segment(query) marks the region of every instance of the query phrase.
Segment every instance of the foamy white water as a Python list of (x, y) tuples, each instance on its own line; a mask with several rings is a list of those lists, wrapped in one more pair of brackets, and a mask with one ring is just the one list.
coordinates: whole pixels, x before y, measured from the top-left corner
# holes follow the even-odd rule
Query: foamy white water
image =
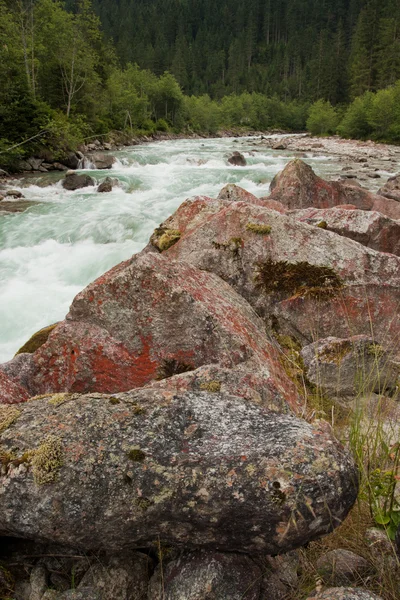
[[(179, 140), (146, 144), (114, 153), (119, 160), (111, 171), (87, 171), (99, 182), (109, 175), (118, 179), (121, 184), (110, 193), (97, 193), (94, 187), (70, 192), (64, 190), (53, 174), (13, 181), (9, 187), (21, 190), (27, 199), (41, 202), (22, 213), (0, 215), (0, 363), (11, 359), (16, 350), (37, 330), (64, 317), (74, 296), (89, 283), (110, 268), (139, 251), (145, 246), (153, 230), (187, 198), (196, 195), (216, 196), (225, 183), (236, 183), (259, 197), (268, 194), (270, 180), (295, 156), (287, 151), (281, 153), (254, 147), (251, 138), (242, 139), (237, 142), (227, 138), (203, 140)], [(342, 166), (334, 163), (330, 157), (309, 157), (305, 159), (321, 176), (338, 174)], [(248, 167), (233, 167), (227, 164), (227, 157), (234, 149), (245, 153)], [(40, 186), (46, 181), (53, 183), (47, 187)]]

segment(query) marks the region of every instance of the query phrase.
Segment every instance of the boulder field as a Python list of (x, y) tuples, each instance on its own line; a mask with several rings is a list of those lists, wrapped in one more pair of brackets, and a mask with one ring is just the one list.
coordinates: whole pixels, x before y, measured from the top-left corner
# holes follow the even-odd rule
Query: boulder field
[[(287, 553), (329, 532), (342, 523), (357, 498), (358, 474), (352, 456), (335, 438), (327, 422), (303, 418), (309, 413), (290, 358), (297, 355), (310, 384), (332, 396), (351, 397), (359, 392), (360, 369), (385, 381), (363, 383), (368, 391), (392, 390), (398, 384), (400, 323), (398, 318), (400, 295), (399, 221), (398, 202), (340, 182), (324, 182), (306, 165), (296, 159), (274, 180), (270, 197), (259, 198), (229, 183), (215, 199), (202, 196), (186, 200), (175, 213), (157, 228), (143, 251), (105, 273), (76, 296), (65, 319), (40, 335), (0, 369), (0, 537), (32, 540), (36, 544), (56, 544), (61, 553), (103, 553), (111, 572), (125, 573), (122, 579), (102, 584), (91, 566), (74, 592), (64, 585), (49, 591), (43, 583), (53, 570), (44, 561), (31, 570), (30, 589), (40, 581), (38, 600), (70, 598), (109, 600), (111, 586), (122, 600), (156, 599), (189, 600), (240, 598), (247, 600), (268, 600), (283, 583), (267, 579), (259, 557)], [(315, 598), (375, 598), (365, 590), (325, 590)], [(140, 583), (134, 584), (130, 567), (115, 567), (122, 555), (140, 567)], [(143, 561), (143, 550), (153, 557)]]

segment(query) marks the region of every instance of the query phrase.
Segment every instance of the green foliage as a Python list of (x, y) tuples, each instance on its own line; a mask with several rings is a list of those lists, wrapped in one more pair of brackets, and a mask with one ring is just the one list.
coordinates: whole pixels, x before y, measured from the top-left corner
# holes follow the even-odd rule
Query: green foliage
[(338, 116), (336, 110), (334, 109), (329, 101), (319, 100), (310, 107), (309, 116), (307, 120), (307, 130), (314, 135), (330, 134), (334, 133), (338, 124)]

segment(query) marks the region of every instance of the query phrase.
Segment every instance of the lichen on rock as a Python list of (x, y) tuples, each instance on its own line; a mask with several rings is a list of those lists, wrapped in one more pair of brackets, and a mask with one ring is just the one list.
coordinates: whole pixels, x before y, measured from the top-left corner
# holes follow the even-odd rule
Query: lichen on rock
[(48, 435), (34, 452), (34, 455), (32, 459), (32, 466), (35, 482), (36, 484), (41, 485), (55, 482), (57, 478), (59, 468), (63, 465), (63, 456), (61, 439), (54, 435)]
[(11, 425), (16, 421), (20, 414), (19, 410), (11, 406), (5, 405), (0, 405), (0, 433), (4, 431)]

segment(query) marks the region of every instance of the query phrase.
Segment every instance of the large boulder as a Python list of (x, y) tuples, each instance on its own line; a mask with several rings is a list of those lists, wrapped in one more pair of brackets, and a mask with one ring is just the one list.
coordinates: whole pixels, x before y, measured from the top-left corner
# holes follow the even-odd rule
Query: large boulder
[(294, 335), (301, 343), (311, 343), (317, 339), (332, 336), (346, 338), (356, 334), (370, 335), (372, 329), (376, 340), (393, 347), (395, 353), (400, 335), (398, 308), (400, 301), (400, 260), (397, 256), (381, 253), (325, 230), (303, 223), (274, 211), (247, 203), (231, 203), (195, 229), (182, 236), (165, 254), (172, 259), (184, 260), (203, 270), (214, 272), (226, 281), (251, 304), (260, 316), (272, 320), (272, 324), (284, 334)]
[(366, 246), (382, 252), (388, 252), (400, 256), (400, 222), (391, 219), (375, 211), (351, 210), (344, 208), (335, 207), (330, 209), (324, 209), (308, 208), (300, 210), (291, 211), (290, 213), (303, 222), (317, 226), (354, 240)]
[(289, 209), (301, 209), (310, 207), (319, 208), (331, 208), (338, 205), (351, 204), (362, 210), (374, 210), (388, 216), (393, 219), (400, 219), (400, 205), (394, 201), (372, 193), (360, 186), (356, 186), (350, 182), (326, 181), (316, 175), (310, 166), (299, 159), (290, 162), (273, 180), (270, 187), (271, 193), (270, 198), (280, 202)]
[(18, 383), (9, 378), (4, 372), (0, 371), (0, 404), (16, 404), (28, 400), (29, 396), (27, 389), (22, 386)]
[(390, 177), (383, 187), (378, 190), (378, 194), (387, 198), (400, 202), (400, 175), (395, 175), (397, 176)]
[(72, 172), (67, 172), (65, 179), (62, 181), (62, 185), (67, 191), (72, 191), (86, 187), (93, 186), (96, 184), (93, 178), (87, 175), (83, 174), (79, 174)]
[(203, 272), (188, 264), (172, 260), (156, 253), (144, 253), (116, 266), (82, 291), (74, 300), (65, 321), (57, 326), (48, 339), (32, 356), (34, 371), (30, 378), (29, 387), (36, 394), (60, 391), (86, 392), (90, 391), (107, 392), (123, 391), (142, 386), (153, 380), (167, 377), (213, 363), (229, 369), (252, 358), (263, 363), (263, 369), (269, 371), (269, 382), (265, 393), (293, 404), (297, 395), (281, 364), (279, 353), (266, 337), (264, 323), (254, 312), (248, 303), (229, 286), (214, 274)]
[(70, 152), (67, 156), (62, 159), (62, 164), (69, 168), (70, 169), (74, 170), (79, 168), (82, 160), (82, 156), (81, 153)]
[(331, 337), (319, 340), (303, 348), (301, 354), (308, 380), (331, 396), (343, 397), (364, 394), (370, 392), (382, 393), (395, 391), (400, 373), (400, 364), (391, 361), (391, 351), (386, 350), (369, 336), (360, 335), (345, 339)]
[(111, 169), (113, 165), (116, 161), (116, 158), (110, 154), (100, 153), (96, 153), (88, 155), (89, 160), (93, 165), (95, 169)]
[(291, 415), (274, 414), (245, 400), (224, 394), (196, 393), (177, 394), (142, 389), (119, 395), (80, 395), (60, 394), (34, 399), (18, 406), (5, 407), (10, 413), (2, 415), (5, 425), (0, 435), (2, 466), (0, 474), (0, 535), (55, 542), (86, 551), (106, 549), (109, 554), (121, 550), (172, 544), (190, 549), (205, 548), (244, 553), (276, 554), (289, 551), (329, 532), (342, 522), (357, 497), (358, 474), (351, 456), (334, 437), (328, 423), (321, 421), (310, 423)]
[(160, 564), (150, 583), (147, 600), (210, 600), (259, 600), (262, 580), (262, 572), (260, 568), (250, 557), (243, 554), (198, 551), (200, 552), (185, 553), (177, 559), (168, 563), (166, 567)]

